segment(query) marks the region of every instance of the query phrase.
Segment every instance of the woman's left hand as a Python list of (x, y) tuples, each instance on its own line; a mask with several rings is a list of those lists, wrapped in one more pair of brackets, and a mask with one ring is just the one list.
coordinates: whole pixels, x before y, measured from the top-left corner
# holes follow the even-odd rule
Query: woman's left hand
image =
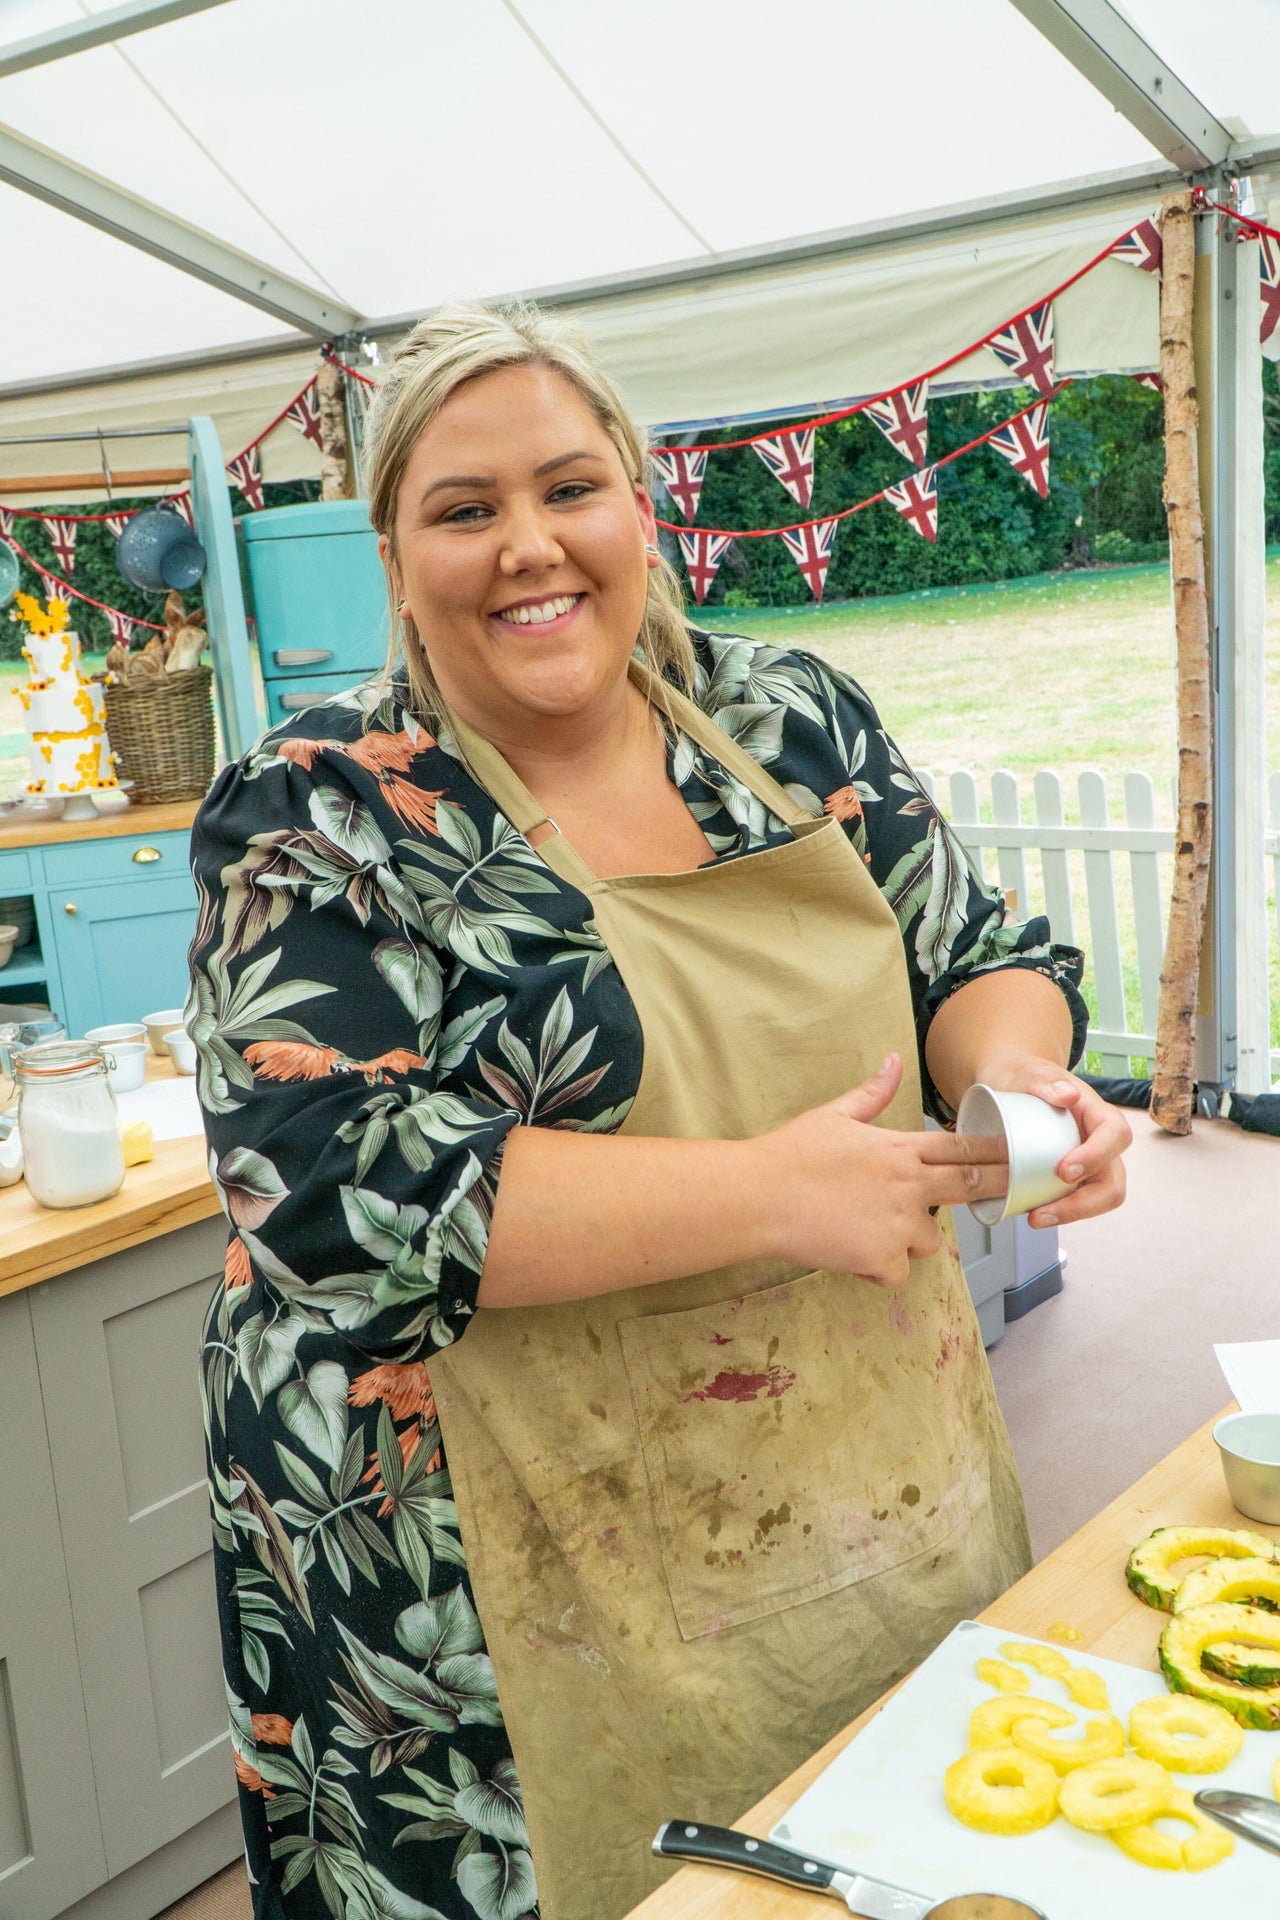
[(1070, 1183), (1074, 1190), (1033, 1211), (1027, 1218), (1031, 1227), (1051, 1227), (1097, 1216), (1120, 1206), (1126, 1195), (1126, 1174), (1122, 1156), (1132, 1141), (1132, 1131), (1122, 1112), (1108, 1105), (1095, 1090), (1051, 1060), (1020, 1053), (993, 1064), (979, 1076), (985, 1083), (999, 1090), (1032, 1094), (1072, 1113), (1081, 1134), (1081, 1145), (1067, 1154), (1056, 1169), (1059, 1178)]

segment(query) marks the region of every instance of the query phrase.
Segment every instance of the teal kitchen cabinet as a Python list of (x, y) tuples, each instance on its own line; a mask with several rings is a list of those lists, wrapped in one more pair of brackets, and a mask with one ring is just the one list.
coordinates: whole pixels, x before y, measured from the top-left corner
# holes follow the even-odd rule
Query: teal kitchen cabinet
[[(0, 853), (0, 895), (31, 897), (35, 912), (38, 939), (19, 949), (0, 974), (0, 1019), (5, 1001), (48, 1002), (74, 1036), (100, 1024), (136, 1019), (154, 1010), (184, 1005), (188, 983), (187, 952), (196, 928), (197, 898), (189, 870), (188, 831), (104, 833), (100, 823), (86, 823), (85, 835)], [(127, 816), (119, 824), (142, 824)]]

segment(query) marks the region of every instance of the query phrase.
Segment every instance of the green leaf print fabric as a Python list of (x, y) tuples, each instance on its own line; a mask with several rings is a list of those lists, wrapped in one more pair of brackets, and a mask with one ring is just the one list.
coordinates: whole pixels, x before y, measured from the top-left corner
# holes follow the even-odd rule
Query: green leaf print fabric
[[(214, 1180), (231, 1227), (225, 1273), (204, 1326), (203, 1371), (217, 1585), (234, 1752), (256, 1913), (296, 1920), (517, 1920), (536, 1911), (535, 1879), (516, 1773), (467, 1570), (429, 1378), (432, 1353), (466, 1334), (480, 1278), (505, 1139), (517, 1123), (613, 1132), (624, 1121), (639, 1084), (643, 1042), (635, 1011), (578, 891), (550, 871), (471, 778), (447, 735), (433, 738), (391, 693), (367, 685), (291, 718), (218, 776), (192, 833), (199, 912), (188, 1007)], [(740, 637), (694, 633), (699, 704), (811, 812), (837, 817), (898, 916), (921, 1042), (937, 1006), (977, 970), (1024, 966), (1053, 977), (1071, 1004), (1079, 1057), (1085, 1026), (1077, 952), (1051, 946), (1045, 920), (1009, 925), (855, 683), (814, 658)], [(668, 740), (668, 769), (721, 860), (782, 841), (788, 831), (705, 751), (680, 735)]]

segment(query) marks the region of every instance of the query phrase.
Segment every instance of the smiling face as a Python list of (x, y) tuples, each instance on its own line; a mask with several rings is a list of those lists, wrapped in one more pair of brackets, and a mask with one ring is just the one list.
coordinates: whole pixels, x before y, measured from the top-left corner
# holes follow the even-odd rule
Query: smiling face
[(399, 596), (405, 599), (438, 686), (448, 705), (489, 737), (521, 738), (540, 721), (577, 718), (609, 710), (625, 691), (627, 666), (643, 617), (655, 526), (649, 497), (629, 479), (616, 445), (572, 383), (552, 367), (525, 364), (488, 373), (461, 386), (447, 400), (413, 448), (397, 495), (394, 557), (384, 535), (378, 544)]

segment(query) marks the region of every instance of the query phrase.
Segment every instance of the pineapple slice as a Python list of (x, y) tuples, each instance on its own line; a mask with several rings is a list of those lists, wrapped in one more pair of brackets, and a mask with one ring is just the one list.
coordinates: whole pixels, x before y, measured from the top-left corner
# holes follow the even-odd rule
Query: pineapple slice
[(1208, 1672), (1249, 1687), (1262, 1688), (1280, 1685), (1280, 1653), (1267, 1654), (1260, 1648), (1241, 1643), (1223, 1642), (1204, 1649), (1201, 1658), (1202, 1668)]
[(969, 1752), (946, 1768), (944, 1787), (946, 1805), (956, 1819), (981, 1832), (1010, 1835), (1028, 1833), (1049, 1825), (1057, 1814), (1058, 1780), (1052, 1767), (1016, 1747), (1008, 1746)]
[(1244, 1738), (1243, 1729), (1225, 1709), (1200, 1698), (1169, 1694), (1153, 1696), (1136, 1704), (1129, 1718), (1129, 1739), (1136, 1752), (1175, 1773), (1204, 1774), (1220, 1772), (1241, 1748)]
[(1102, 1676), (1092, 1669), (1072, 1666), (1063, 1677), (1063, 1683), (1070, 1697), (1076, 1704), (1095, 1711), (1106, 1711), (1110, 1705), (1106, 1683)]
[(1160, 1821), (1185, 1821), (1193, 1830), (1184, 1839), (1169, 1833), (1150, 1821), (1111, 1831), (1110, 1837), (1129, 1857), (1146, 1865), (1167, 1870), (1199, 1871), (1214, 1865), (1229, 1856), (1235, 1847), (1233, 1837), (1227, 1830), (1198, 1809), (1191, 1795), (1175, 1787), (1170, 1800), (1158, 1817)]
[(1158, 1819), (1170, 1803), (1175, 1788), (1168, 1773), (1152, 1761), (1132, 1756), (1107, 1758), (1071, 1771), (1059, 1786), (1059, 1808), (1070, 1823), (1086, 1831), (1106, 1833)]
[(1183, 1579), (1174, 1595), (1172, 1610), (1176, 1616), (1190, 1607), (1220, 1602), (1249, 1604), (1274, 1613), (1280, 1613), (1280, 1564), (1271, 1559), (1240, 1559), (1226, 1558), (1212, 1561), (1194, 1570)]
[(1000, 1651), (1005, 1659), (1029, 1667), (1047, 1677), (1062, 1680), (1071, 1669), (1071, 1662), (1065, 1654), (1054, 1648), (1033, 1643), (1010, 1642), (1002, 1644)]
[(976, 1664), (977, 1677), (1001, 1693), (1027, 1694), (1031, 1684), (1029, 1675), (1016, 1667), (994, 1658), (980, 1658)]
[(1016, 1720), (1011, 1729), (1014, 1744), (1051, 1765), (1059, 1775), (1067, 1775), (1083, 1766), (1122, 1755), (1125, 1747), (1125, 1728), (1116, 1716), (1108, 1713), (1086, 1721), (1082, 1737), (1059, 1740), (1043, 1720), (1028, 1718)]
[(1276, 1561), (1275, 1544), (1267, 1537), (1249, 1530), (1185, 1527), (1158, 1528), (1131, 1551), (1126, 1570), (1127, 1583), (1138, 1598), (1151, 1607), (1171, 1612), (1181, 1577), (1174, 1577), (1171, 1569), (1189, 1558), (1255, 1558), (1267, 1561)]
[(1002, 1694), (984, 1702), (971, 1713), (969, 1724), (969, 1740), (972, 1750), (1004, 1747), (1012, 1744), (1012, 1729), (1015, 1721), (1023, 1719), (1039, 1719), (1052, 1728), (1063, 1728), (1075, 1724), (1077, 1716), (1068, 1709), (1036, 1697), (1016, 1694)]
[(1159, 1648), (1161, 1668), (1172, 1691), (1191, 1695), (1222, 1707), (1245, 1728), (1280, 1729), (1280, 1685), (1252, 1687), (1202, 1670), (1202, 1656), (1207, 1648), (1224, 1643), (1252, 1645), (1280, 1655), (1280, 1619), (1259, 1609), (1227, 1603), (1188, 1609), (1172, 1618), (1162, 1633)]

